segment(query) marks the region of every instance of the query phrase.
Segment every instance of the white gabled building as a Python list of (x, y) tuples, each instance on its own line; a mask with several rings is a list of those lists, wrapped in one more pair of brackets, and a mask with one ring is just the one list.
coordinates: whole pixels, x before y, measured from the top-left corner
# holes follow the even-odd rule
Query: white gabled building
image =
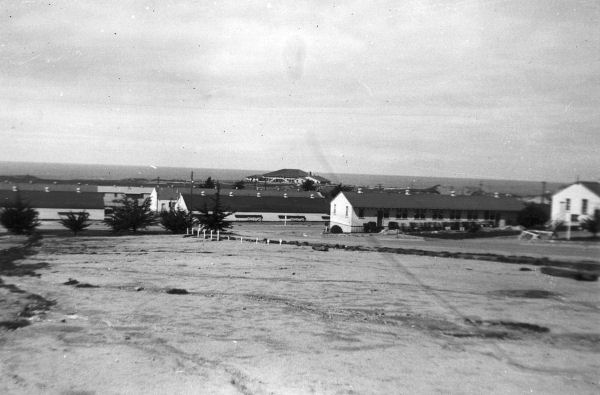
[(156, 212), (168, 211), (175, 208), (179, 198), (180, 194), (178, 190), (174, 188), (168, 187), (160, 188), (162, 187), (155, 187), (150, 195), (151, 205), (151, 209)]
[(593, 216), (595, 211), (600, 209), (600, 182), (578, 182), (565, 187), (552, 195), (552, 201), (551, 218), (553, 222), (563, 221), (575, 226), (578, 226), (583, 218), (589, 217)]
[(514, 198), (507, 197), (477, 196), (453, 196), (430, 193), (413, 195), (406, 193), (372, 192), (363, 193), (359, 192), (341, 192), (330, 202), (330, 227), (338, 226), (344, 233), (355, 232), (363, 232), (365, 225), (372, 223), (377, 227), (406, 229), (465, 228), (474, 224), (486, 226), (501, 226), (515, 224), (518, 212), (524, 208), (524, 203)]

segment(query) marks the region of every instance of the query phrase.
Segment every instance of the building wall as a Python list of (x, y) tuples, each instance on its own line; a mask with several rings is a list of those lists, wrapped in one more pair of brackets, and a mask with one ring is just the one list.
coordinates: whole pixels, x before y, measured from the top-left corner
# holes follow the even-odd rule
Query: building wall
[(363, 231), (362, 220), (358, 218), (357, 214), (355, 213), (351, 204), (344, 195), (343, 193), (339, 193), (330, 203), (330, 228), (337, 225), (341, 228), (344, 233), (357, 232)]
[[(571, 223), (576, 225), (579, 224), (580, 216), (582, 217), (593, 215), (594, 210), (600, 210), (600, 197), (583, 185), (581, 184), (574, 184), (553, 195), (552, 200), (551, 217), (552, 221), (567, 221), (566, 206), (565, 208), (567, 199), (570, 199), (570, 204), (569, 211), (571, 218)], [(587, 199), (587, 209), (585, 214), (583, 211), (583, 200)]]
[(37, 208), (34, 210), (38, 211), (40, 220), (57, 220), (61, 219), (60, 213), (76, 212), (86, 211), (89, 215), (89, 220), (104, 220), (104, 209), (84, 209), (86, 210), (79, 209), (59, 208), (61, 209), (51, 208)]

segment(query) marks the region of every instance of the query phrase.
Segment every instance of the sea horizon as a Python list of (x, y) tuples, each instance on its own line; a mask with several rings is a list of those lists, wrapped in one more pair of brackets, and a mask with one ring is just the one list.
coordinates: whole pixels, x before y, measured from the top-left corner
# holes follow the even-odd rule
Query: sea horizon
[[(276, 170), (202, 168), (161, 166), (85, 164), (41, 162), (24, 162), (0, 161), (0, 176), (32, 176), (45, 179), (68, 180), (116, 180), (140, 178), (150, 180), (190, 180), (193, 171), (194, 181), (204, 180), (209, 177), (216, 180), (227, 181), (236, 181), (250, 175), (261, 174)], [(534, 195), (542, 193), (542, 181), (464, 177), (446, 177), (403, 175), (317, 172), (316, 172), (312, 173), (327, 178), (336, 184), (341, 184), (369, 187), (400, 188), (404, 187), (419, 188), (427, 188), (437, 185), (458, 190), (468, 188), (481, 188), (486, 191), (491, 191), (521, 195)], [(570, 182), (546, 182), (546, 191), (551, 192)]]

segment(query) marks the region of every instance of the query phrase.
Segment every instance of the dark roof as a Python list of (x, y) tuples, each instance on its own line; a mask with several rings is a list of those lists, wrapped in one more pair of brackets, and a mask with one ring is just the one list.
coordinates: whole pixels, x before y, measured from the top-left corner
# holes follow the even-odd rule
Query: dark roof
[(293, 178), (300, 178), (305, 177), (309, 175), (308, 173), (302, 170), (298, 169), (281, 169), (275, 171), (263, 174), (264, 177), (270, 177)]
[(177, 200), (179, 197), (179, 191), (178, 189), (170, 188), (158, 188), (157, 191), (157, 199), (160, 200)]
[[(227, 196), (231, 193), (235, 196), (251, 196), (256, 197), (257, 193), (260, 193), (262, 197), (272, 196), (281, 198), (285, 193), (289, 197), (297, 197), (310, 198), (311, 193), (316, 198), (321, 198), (321, 195), (315, 191), (298, 191), (294, 189), (290, 190), (282, 190), (270, 189), (257, 191), (253, 188), (245, 188), (243, 189), (221, 189), (221, 196)], [(194, 189), (194, 196), (199, 196), (203, 192), (207, 195), (214, 195), (217, 191), (214, 189)], [(189, 193), (189, 189), (184, 191)]]
[(42, 183), (6, 183), (2, 182), (0, 185), (0, 190), (7, 190), (11, 191), (15, 185), (19, 191), (44, 191), (46, 187), (51, 191), (68, 191), (75, 192), (78, 187), (81, 192), (97, 192), (97, 186), (95, 185), (64, 184)]
[(370, 193), (342, 192), (354, 207), (398, 208), (408, 208), (468, 210), (520, 211), (524, 207), (524, 203), (514, 198), (483, 196), (455, 196), (432, 194), (409, 195), (389, 193)]
[[(225, 196), (221, 195), (221, 203), (227, 210), (231, 210), (237, 212), (264, 212), (287, 213), (311, 213), (328, 214), (330, 210), (329, 202), (326, 199), (320, 198), (291, 197), (287, 198), (271, 196), (264, 196), (260, 197), (252, 196)], [(194, 194), (193, 199), (194, 212), (204, 207), (205, 203), (210, 210), (213, 203), (212, 196), (201, 196)], [(184, 201), (189, 205), (190, 199), (190, 194), (183, 194)]]
[(45, 192), (41, 191), (21, 191), (17, 192), (9, 191), (0, 191), (0, 206), (4, 206), (11, 205), (15, 200), (18, 195), (33, 208), (47, 208), (70, 209), (104, 209), (103, 193), (91, 192), (84, 192), (80, 193), (64, 191)]
[(593, 192), (597, 195), (600, 196), (600, 184), (599, 182), (595, 182), (584, 181), (580, 182), (579, 183), (583, 185), (587, 188)]

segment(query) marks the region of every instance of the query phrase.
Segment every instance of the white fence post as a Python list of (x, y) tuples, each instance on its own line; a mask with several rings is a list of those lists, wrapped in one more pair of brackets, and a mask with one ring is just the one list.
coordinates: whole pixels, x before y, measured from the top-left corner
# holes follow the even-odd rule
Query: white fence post
[(217, 241), (220, 241), (220, 232), (221, 231), (217, 230)]
[(211, 230), (210, 233), (210, 241), (214, 240), (213, 239), (213, 230)]

